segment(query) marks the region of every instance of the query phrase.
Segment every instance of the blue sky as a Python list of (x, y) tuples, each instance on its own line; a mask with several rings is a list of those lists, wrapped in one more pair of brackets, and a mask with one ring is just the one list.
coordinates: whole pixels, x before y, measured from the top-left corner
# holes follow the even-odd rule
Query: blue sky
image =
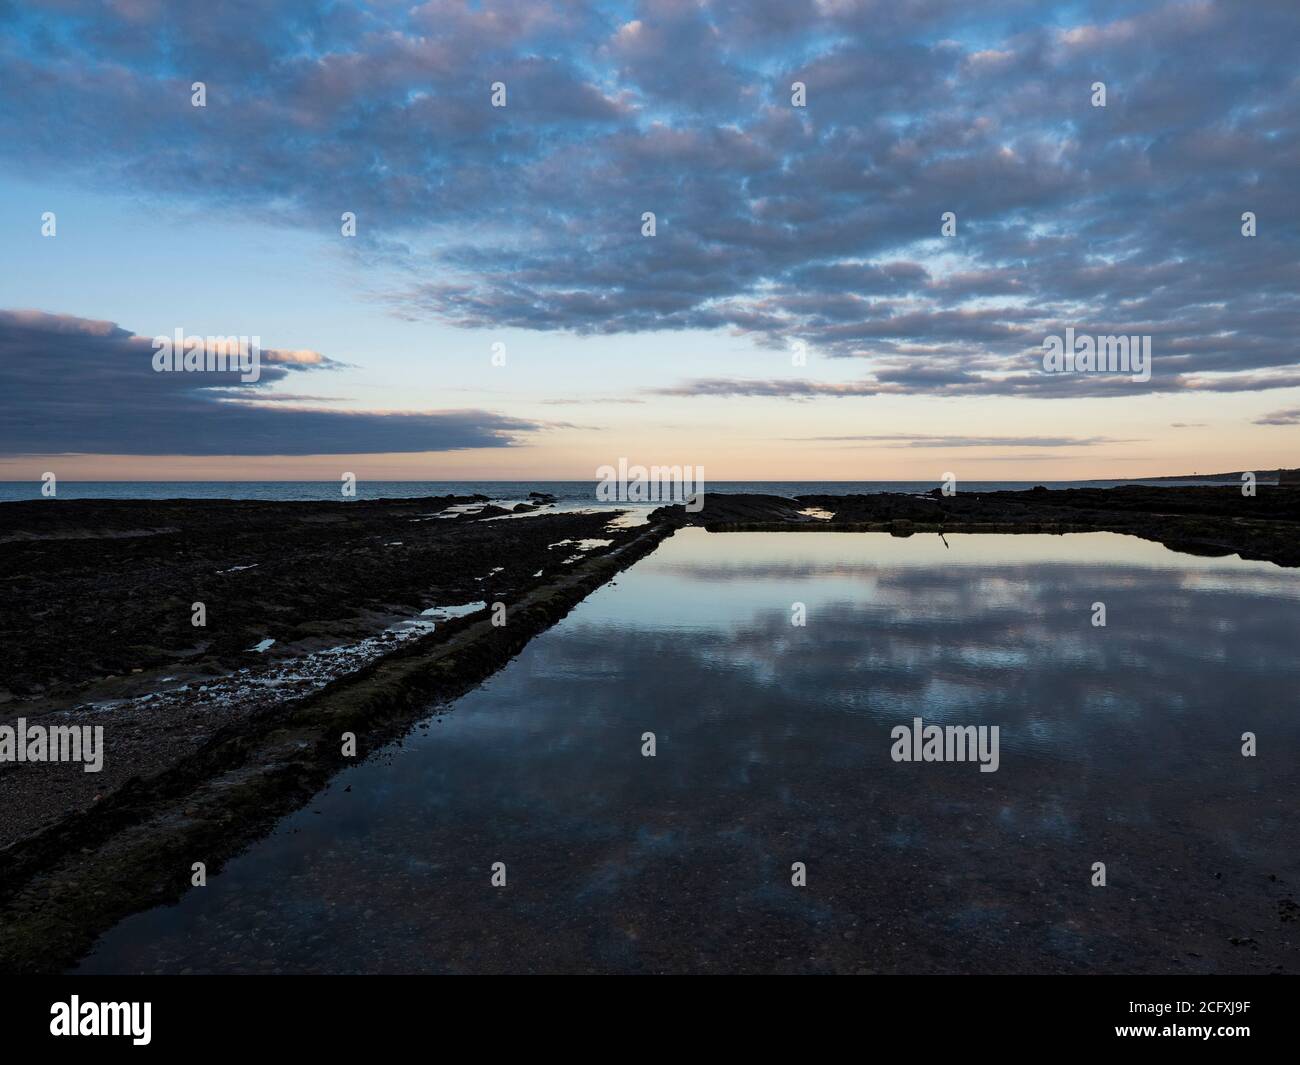
[[(0, 4), (0, 390), (0, 477), (308, 477), (583, 477), (616, 460), (705, 465), (714, 478), (1049, 478), (1118, 476), (1296, 465), (1300, 429), (1300, 229), (1294, 199), (1300, 183), (1300, 9), (1293, 3), (1074, 3), (829, 0), (585, 3), (80, 4)], [(178, 329), (197, 335), (257, 335), (268, 352), (268, 372), (254, 385), (215, 372), (158, 380), (148, 339)], [(1152, 379), (1041, 373), (1042, 339), (1064, 329), (1152, 336)], [(356, 237), (339, 233), (343, 211), (356, 213)], [(956, 213), (957, 235), (940, 236), (943, 212)], [(192, 107), (192, 82), (205, 82), (206, 107)], [(1256, 213), (1257, 236), (1241, 235), (1244, 211)], [(41, 235), (44, 212), (56, 213), (57, 236)], [(656, 235), (642, 236), (642, 212), (656, 213)], [(806, 107), (792, 106), (794, 81), (806, 85)], [(506, 107), (491, 106), (495, 82), (506, 85)], [(1095, 82), (1106, 83), (1106, 107), (1093, 106)]]

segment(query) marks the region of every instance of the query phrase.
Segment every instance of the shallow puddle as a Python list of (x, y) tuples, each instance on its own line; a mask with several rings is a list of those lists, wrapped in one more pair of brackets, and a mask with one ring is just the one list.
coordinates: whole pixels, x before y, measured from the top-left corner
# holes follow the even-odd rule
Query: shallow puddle
[[(1295, 841), (1300, 743), (1300, 573), (1261, 563), (1180, 555), (1147, 541), (1110, 534), (915, 537), (838, 533), (712, 534), (685, 529), (590, 597), (487, 682), (353, 769), (180, 903), (129, 918), (102, 939), (81, 971), (1267, 971), (1295, 967), (1294, 926), (1283, 919), (1300, 883)], [(928, 724), (999, 728), (998, 771), (983, 773), (975, 762), (895, 762), (893, 729)], [(1258, 755), (1242, 757), (1242, 733), (1256, 734)], [(503, 863), (505, 886), (493, 886), (494, 863)], [(1108, 883), (1093, 887), (1099, 861)]]

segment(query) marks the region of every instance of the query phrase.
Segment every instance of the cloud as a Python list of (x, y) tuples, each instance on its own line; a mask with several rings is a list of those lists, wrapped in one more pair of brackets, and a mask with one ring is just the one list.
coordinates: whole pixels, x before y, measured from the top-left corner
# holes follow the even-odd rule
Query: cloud
[[(1022, 1), (639, 0), (628, 4), (519, 0), (372, 5), (343, 0), (332, 5), (250, 4), (0, 5), (0, 96), (23, 104), (0, 111), (0, 164), (21, 172), (187, 202), (319, 230), (346, 209), (359, 215), (359, 258), (408, 272), (382, 296), (394, 315), (466, 326), (612, 335), (649, 330), (724, 330), (771, 348), (801, 340), (822, 357), (862, 360), (878, 392), (1123, 397), (1132, 389), (1024, 373), (1043, 337), (1073, 324), (1080, 332), (1152, 335), (1155, 363), (1151, 390), (1265, 391), (1295, 371), (1294, 325), (1300, 318), (1300, 223), (1293, 206), (1300, 175), (1300, 83), (1294, 65), (1300, 5), (1100, 0), (1045, 9)], [(208, 80), (208, 107), (190, 107), (190, 83)], [(507, 107), (490, 106), (490, 84), (507, 83)], [(808, 107), (791, 107), (789, 86), (804, 81)], [(1241, 214), (1256, 213), (1259, 236), (1241, 236)], [(1107, 82), (1107, 107), (1090, 105), (1094, 81)], [(955, 212), (957, 236), (940, 237), (940, 215)], [(657, 236), (640, 236), (642, 212), (657, 214)]]
[(1300, 425), (1300, 407), (1291, 409), (1276, 411), (1266, 416), (1256, 419), (1253, 424), (1279, 426)]
[(608, 404), (630, 405), (646, 403), (644, 399), (626, 396), (585, 396), (570, 398), (551, 398), (538, 401), (547, 405), (585, 405)]
[(823, 382), (808, 378), (760, 379), (720, 377), (692, 379), (672, 386), (646, 390), (650, 394), (678, 397), (764, 397), (802, 400), (818, 398), (844, 398), (907, 394), (920, 391), (933, 396), (976, 396), (1017, 395), (1038, 398), (1103, 398), (1130, 397), (1147, 393), (1212, 392), (1228, 393), (1300, 388), (1300, 372), (1212, 375), (1177, 374), (1140, 383), (1123, 374), (1045, 374), (1036, 366), (1024, 367), (1023, 360), (1019, 371), (996, 375), (924, 367), (883, 372), (877, 377), (848, 382)]
[(856, 435), (799, 437), (786, 439), (821, 442), (859, 443), (865, 445), (882, 444), (887, 447), (928, 449), (974, 447), (1022, 446), (1040, 448), (1070, 448), (1087, 447), (1099, 444), (1133, 443), (1137, 440), (1102, 436), (1082, 437), (1022, 436), (987, 436), (908, 434), (862, 434)]
[(260, 381), (242, 383), (238, 369), (188, 372), (155, 372), (151, 339), (136, 335), (114, 323), (32, 311), (0, 311), (0, 391), (6, 398), (0, 410), (0, 455), (95, 453), (134, 455), (289, 455), (422, 452), (512, 446), (517, 435), (542, 428), (540, 424), (478, 410), (415, 412), (325, 410), (288, 404), (308, 401), (311, 397), (268, 391), (268, 387), (293, 375), (326, 372), (340, 365), (316, 352), (264, 350)]

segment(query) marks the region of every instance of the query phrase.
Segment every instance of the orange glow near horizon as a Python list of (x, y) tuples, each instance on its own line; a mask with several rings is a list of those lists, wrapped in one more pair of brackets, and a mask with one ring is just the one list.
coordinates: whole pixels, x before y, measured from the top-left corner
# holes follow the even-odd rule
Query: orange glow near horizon
[(465, 402), (500, 411), (542, 427), (515, 434), (513, 446), (435, 452), (281, 456), (229, 456), (73, 454), (0, 458), (0, 480), (37, 482), (47, 470), (67, 481), (336, 481), (347, 471), (364, 481), (545, 481), (596, 480), (596, 468), (626, 458), (630, 464), (704, 467), (706, 481), (939, 481), (950, 471), (961, 481), (1024, 481), (1114, 480), (1300, 467), (1300, 425), (1262, 424), (1260, 415), (1289, 401), (1278, 397), (1208, 395), (1035, 402), (1008, 398), (962, 401), (903, 398), (796, 401), (778, 399), (650, 398), (638, 404), (582, 403), (580, 422), (556, 421), (557, 408), (520, 395), (468, 395)]
[[(0, 480), (38, 483), (47, 470), (67, 481), (335, 481), (348, 471), (364, 481), (595, 481), (598, 465), (616, 463), (622, 452), (592, 462), (549, 449), (540, 454), (529, 448), (500, 448), (447, 453), (305, 456), (146, 456), (70, 455), (0, 459)], [(728, 449), (689, 463), (677, 452), (656, 455), (637, 449), (627, 456), (630, 463), (703, 466), (706, 481), (940, 481), (949, 470), (964, 480), (1005, 481), (1121, 480), (1131, 478), (1177, 476), (1248, 470), (1266, 472), (1295, 466), (1262, 453), (1224, 456), (1214, 449), (1181, 457), (1167, 455), (1120, 458), (1050, 456), (1040, 461), (988, 459), (969, 448), (903, 453), (878, 450), (836, 455), (740, 456)]]

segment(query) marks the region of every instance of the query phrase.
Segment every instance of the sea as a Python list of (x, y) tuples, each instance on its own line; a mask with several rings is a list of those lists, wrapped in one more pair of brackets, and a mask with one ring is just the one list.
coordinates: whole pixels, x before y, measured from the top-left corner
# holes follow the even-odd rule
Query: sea
[[(340, 481), (62, 481), (57, 481), (57, 499), (256, 499), (278, 501), (328, 501), (342, 498)], [(493, 499), (518, 500), (535, 491), (550, 493), (562, 504), (589, 505), (597, 502), (596, 481), (356, 481), (356, 499), (404, 498), (480, 494)], [(783, 496), (894, 493), (921, 494), (941, 486), (939, 481), (705, 481), (705, 493), (757, 493)], [(1052, 489), (1077, 488), (1106, 488), (1125, 485), (1179, 486), (1208, 484), (1203, 480), (1129, 480), (1019, 481), (957, 481), (960, 492), (1024, 491), (1039, 485)], [(43, 498), (41, 481), (0, 481), (0, 502)], [(1239, 486), (1239, 481), (1222, 482)], [(663, 505), (658, 501), (644, 505)]]

